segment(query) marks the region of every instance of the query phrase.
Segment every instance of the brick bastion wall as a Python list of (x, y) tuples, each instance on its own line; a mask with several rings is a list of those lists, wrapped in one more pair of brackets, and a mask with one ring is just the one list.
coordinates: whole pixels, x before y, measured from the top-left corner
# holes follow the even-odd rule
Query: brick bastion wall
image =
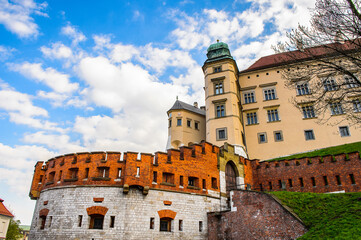
[(264, 191), (279, 191), (281, 190), (299, 192), (311, 192), (320, 193), (344, 191), (347, 192), (357, 192), (361, 191), (361, 161), (359, 152), (353, 152), (335, 155), (331, 155), (320, 157), (315, 157), (287, 160), (268, 162), (270, 161), (248, 160), (245, 163), (245, 173), (246, 171), (245, 181), (252, 185), (252, 189)]

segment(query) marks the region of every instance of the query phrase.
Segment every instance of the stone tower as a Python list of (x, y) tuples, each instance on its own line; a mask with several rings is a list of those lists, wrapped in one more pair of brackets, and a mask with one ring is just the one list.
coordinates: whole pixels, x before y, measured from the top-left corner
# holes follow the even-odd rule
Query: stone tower
[(239, 73), (237, 65), (231, 54), (227, 44), (217, 41), (217, 43), (210, 45), (207, 51), (207, 59), (203, 66), (203, 70), (205, 78), (205, 91), (206, 113), (206, 141), (219, 146), (223, 145), (226, 142), (235, 146), (235, 152), (243, 156), (246, 156), (246, 150), (244, 138), (244, 131), (240, 101), (238, 75)]

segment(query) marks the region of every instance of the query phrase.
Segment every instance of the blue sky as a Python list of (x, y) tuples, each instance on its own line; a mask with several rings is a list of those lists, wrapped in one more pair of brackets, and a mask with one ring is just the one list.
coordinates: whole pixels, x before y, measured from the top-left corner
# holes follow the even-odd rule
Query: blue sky
[(35, 202), (27, 197), (36, 161), (45, 161), (57, 155), (75, 152), (100, 150), (153, 152), (165, 149), (167, 137), (167, 112), (178, 95), (180, 100), (191, 103), (198, 101), (200, 105), (204, 105), (203, 76), (201, 68), (205, 60), (207, 47), (218, 39), (227, 43), (240, 69), (245, 69), (260, 57), (274, 53), (271, 46), (285, 40), (285, 33), (299, 24), (308, 25), (310, 8), (314, 7), (314, 0), (269, 0), (197, 1), (188, 0), (178, 1), (126, 1), (114, 0), (104, 1), (86, 0), (73, 1), (0, 0), (0, 131), (0, 197), (23, 224), (30, 224)]

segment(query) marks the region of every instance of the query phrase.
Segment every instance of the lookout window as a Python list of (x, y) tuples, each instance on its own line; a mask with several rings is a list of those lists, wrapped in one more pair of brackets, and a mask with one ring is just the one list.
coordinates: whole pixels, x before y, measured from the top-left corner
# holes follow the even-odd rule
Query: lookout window
[(171, 232), (171, 225), (172, 219), (168, 218), (161, 218), (160, 221), (160, 231)]
[(108, 178), (109, 176), (109, 168), (107, 167), (99, 167), (98, 170), (98, 177), (104, 178)]
[(104, 216), (99, 214), (94, 214), (89, 216), (91, 217), (90, 222), (89, 229), (103, 229)]
[(214, 72), (214, 73), (221, 72), (222, 71), (222, 67), (220, 66), (215, 67), (213, 68)]
[(168, 173), (164, 172), (163, 175), (163, 183), (175, 184), (174, 183), (174, 174), (170, 173)]
[(46, 219), (46, 216), (40, 216), (40, 222), (41, 220), (40, 228), (42, 231), (45, 227)]

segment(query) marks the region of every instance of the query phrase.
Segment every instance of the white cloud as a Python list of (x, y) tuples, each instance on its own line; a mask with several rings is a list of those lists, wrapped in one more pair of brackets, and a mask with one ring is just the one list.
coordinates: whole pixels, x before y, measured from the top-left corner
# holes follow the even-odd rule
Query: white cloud
[(78, 89), (78, 83), (70, 83), (69, 76), (66, 74), (61, 73), (50, 67), (43, 69), (41, 63), (33, 63), (25, 62), (21, 64), (10, 64), (10, 68), (15, 71), (19, 72), (26, 77), (41, 82), (45, 84), (51, 88), (56, 92), (63, 93), (70, 93)]
[(131, 60), (133, 57), (140, 54), (140, 51), (135, 47), (131, 45), (124, 45), (120, 43), (119, 44), (111, 45), (107, 46), (111, 48), (112, 48), (110, 55), (111, 60), (115, 62), (122, 62)]
[(0, 62), (5, 61), (10, 57), (15, 50), (14, 48), (7, 47), (0, 45)]
[(47, 17), (47, 13), (44, 13), (44, 9), (47, 7), (47, 3), (38, 4), (31, 0), (16, 1), (0, 0), (0, 24), (4, 25), (6, 29), (22, 38), (36, 37), (39, 33), (38, 26), (34, 21), (34, 20), (30, 15), (35, 14)]
[(77, 45), (78, 43), (86, 40), (86, 39), (85, 35), (74, 26), (72, 26), (69, 22), (68, 25), (64, 27), (61, 29), (61, 33), (67, 36), (71, 39), (72, 39), (72, 43), (73, 45)]
[(50, 48), (43, 46), (40, 49), (44, 56), (53, 59), (66, 59), (72, 57), (73, 54), (71, 48), (70, 48), (59, 42), (57, 42), (52, 44), (51, 48)]

